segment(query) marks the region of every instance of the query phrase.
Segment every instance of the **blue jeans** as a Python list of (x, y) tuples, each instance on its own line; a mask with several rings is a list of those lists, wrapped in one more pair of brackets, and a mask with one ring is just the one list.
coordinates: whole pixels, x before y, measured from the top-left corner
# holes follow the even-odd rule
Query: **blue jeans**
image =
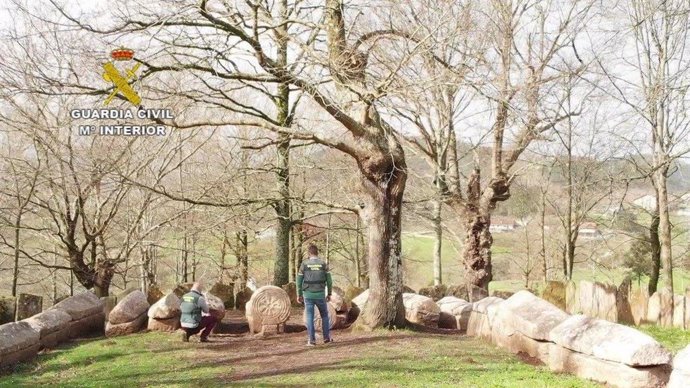
[(315, 337), (314, 318), (314, 305), (318, 308), (322, 322), (322, 332), (324, 341), (329, 340), (330, 338), (330, 325), (326, 299), (312, 299), (304, 298), (306, 313), (306, 323), (309, 339), (310, 342), (315, 343), (316, 341)]

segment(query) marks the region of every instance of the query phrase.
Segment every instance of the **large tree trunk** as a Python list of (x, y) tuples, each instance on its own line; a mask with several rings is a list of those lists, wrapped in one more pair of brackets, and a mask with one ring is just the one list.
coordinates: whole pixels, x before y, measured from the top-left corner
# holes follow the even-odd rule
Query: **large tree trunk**
[(493, 178), (482, 192), (481, 185), (481, 171), (477, 166), (468, 178), (467, 189), (467, 198), (465, 203), (459, 205), (465, 219), (466, 237), (463, 253), (463, 261), (465, 272), (465, 281), (467, 285), (473, 285), (487, 290), (492, 277), (492, 265), (491, 248), (493, 240), (490, 230), (491, 220), (491, 212), (495, 209), (497, 201), (506, 201), (510, 196), (508, 179), (500, 173), (493, 173), (499, 178)]
[(281, 286), (287, 284), (289, 280), (290, 237), (290, 230), (292, 226), (290, 211), (289, 162), (289, 150), (290, 146), (289, 139), (283, 138), (278, 146), (277, 181), (279, 199), (274, 206), (277, 218), (275, 241), (275, 256), (273, 286)]
[(96, 296), (100, 297), (109, 296), (109, 288), (111, 284), (114, 273), (114, 266), (107, 262), (98, 263), (98, 267), (95, 273), (95, 276), (93, 288)]
[(662, 282), (663, 286), (673, 292), (673, 274), (672, 251), (672, 242), (671, 227), (669, 207), (667, 187), (667, 168), (660, 168), (656, 173), (657, 176), (655, 180), (656, 190), (658, 198), (657, 199), (659, 214), (659, 231), (660, 253), (660, 259), (663, 269), (663, 273)]
[(443, 233), (441, 213), (442, 206), (440, 198), (433, 201), (433, 215), (432, 217), (435, 235), (433, 251), (433, 267), (434, 285), (442, 285), (442, 263), (441, 259), (442, 255), (442, 245)]
[(546, 192), (542, 191), (541, 195), (540, 208), (540, 257), (542, 264), (542, 268), (544, 285), (548, 280), (548, 262), (546, 254), (545, 224), (546, 202)]
[(577, 241), (579, 234), (579, 226), (576, 225), (572, 228), (570, 237), (568, 241), (567, 249), (566, 254), (567, 252), (567, 264), (568, 266), (567, 271), (567, 280), (572, 280), (573, 276), (573, 272), (575, 256), (576, 246)]
[[(288, 135), (280, 134), (277, 149), (277, 189), (279, 198), (274, 206), (277, 218), (275, 242), (275, 259), (273, 285), (281, 287), (290, 281), (290, 272), (289, 268), (290, 258), (290, 233), (292, 226), (290, 192), (290, 172), (289, 168), (290, 158), (290, 139)], [(287, 54), (288, 34), (288, 5), (286, 0), (280, 1), (282, 23), (276, 27), (276, 34), (278, 38), (277, 53), (277, 65), (282, 68), (286, 67), (288, 62)], [(281, 126), (290, 127), (291, 123), (289, 102), (290, 94), (289, 83), (279, 83), (277, 89), (277, 94), (274, 101), (277, 111), (277, 121)]]
[(14, 245), (14, 262), (12, 284), (12, 296), (15, 297), (17, 296), (17, 289), (19, 274), (19, 268), (20, 246), (20, 235), (21, 219), (21, 215), (18, 215), (15, 222)]
[(465, 280), (467, 284), (476, 286), (487, 290), (492, 277), (491, 248), (493, 240), (490, 230), (490, 213), (481, 214), (478, 212), (467, 212), (465, 217), (466, 231), (466, 237), (463, 255), (463, 259), (465, 272)]
[(361, 317), (361, 322), (366, 328), (385, 327), (402, 327), (405, 323), (405, 312), (402, 300), (401, 214), (402, 202), (407, 174), (403, 150), (395, 139), (396, 148), (388, 155), (375, 151), (377, 155), (366, 160), (360, 166), (365, 197), (365, 206), (362, 212), (362, 217), (368, 229), (368, 254), (370, 290), (369, 298)]
[(651, 261), (652, 265), (648, 287), (648, 292), (650, 296), (657, 291), (661, 265), (661, 251), (659, 235), (659, 225), (660, 223), (658, 201), (652, 216), (652, 220), (649, 227), (649, 232), (651, 248)]
[(248, 237), (246, 229), (242, 229), (236, 233), (237, 244), (236, 253), (240, 276), (239, 290), (242, 291), (246, 286), (248, 279)]

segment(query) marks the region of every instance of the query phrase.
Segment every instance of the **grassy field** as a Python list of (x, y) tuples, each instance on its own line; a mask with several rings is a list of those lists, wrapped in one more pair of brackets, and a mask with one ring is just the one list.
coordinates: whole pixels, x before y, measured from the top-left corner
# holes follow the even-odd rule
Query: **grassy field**
[(690, 331), (688, 331), (676, 328), (664, 328), (659, 326), (649, 325), (645, 325), (635, 328), (644, 332), (653, 337), (668, 349), (675, 353), (684, 348), (690, 344)]
[(18, 367), (12, 374), (0, 376), (0, 387), (25, 387), (43, 385), (78, 387), (156, 386), (167, 387), (212, 386), (282, 387), (286, 386), (389, 387), (594, 387), (599, 385), (567, 375), (554, 374), (542, 367), (525, 364), (515, 356), (479, 340), (457, 335), (436, 335), (400, 331), (396, 332), (379, 331), (365, 334), (339, 333), (334, 345), (305, 348), (303, 334), (297, 333), (266, 340), (250, 339), (246, 337), (218, 338), (207, 344), (178, 342), (174, 336), (158, 333), (147, 333), (118, 338), (84, 341), (52, 351), (31, 362)]

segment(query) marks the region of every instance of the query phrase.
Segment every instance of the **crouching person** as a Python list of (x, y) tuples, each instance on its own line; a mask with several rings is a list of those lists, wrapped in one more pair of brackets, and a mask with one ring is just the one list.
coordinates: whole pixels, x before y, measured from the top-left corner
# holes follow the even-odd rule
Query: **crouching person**
[(190, 292), (182, 296), (181, 301), (181, 315), (180, 320), (182, 332), (181, 337), (184, 342), (188, 342), (190, 336), (200, 333), (200, 342), (208, 342), (208, 337), (216, 324), (217, 320), (214, 316), (210, 315), (209, 308), (205, 299), (201, 292), (201, 286), (198, 282), (193, 284), (192, 288)]

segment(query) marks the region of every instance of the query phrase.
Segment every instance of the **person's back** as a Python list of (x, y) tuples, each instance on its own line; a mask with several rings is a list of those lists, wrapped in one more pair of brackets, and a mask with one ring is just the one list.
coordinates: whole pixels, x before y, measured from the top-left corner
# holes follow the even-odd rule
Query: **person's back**
[(204, 297), (201, 292), (201, 285), (195, 282), (191, 290), (182, 296), (180, 308), (181, 312), (180, 321), (180, 325), (183, 332), (181, 337), (184, 342), (188, 341), (190, 336), (194, 335), (200, 332), (200, 342), (207, 342), (207, 339), (216, 323), (216, 319), (209, 313), (209, 308)]
[(302, 263), (300, 272), (304, 275), (302, 288), (304, 297), (308, 299), (324, 299), (326, 296), (326, 288), (327, 284), (328, 268), (325, 262), (321, 258), (314, 256), (316, 257), (311, 257), (304, 261)]
[(192, 290), (182, 296), (180, 308), (181, 311), (180, 324), (183, 328), (197, 328), (202, 318), (202, 309), (200, 305), (200, 301), (204, 296), (196, 290)]
[(318, 248), (311, 244), (308, 248), (309, 258), (301, 263), (297, 279), (298, 302), (305, 305), (308, 339), (307, 346), (315, 346), (314, 310), (314, 306), (318, 307), (322, 322), (322, 332), (325, 344), (332, 341), (330, 334), (330, 325), (328, 313), (327, 302), (330, 298), (332, 287), (332, 279), (327, 264), (318, 257)]

